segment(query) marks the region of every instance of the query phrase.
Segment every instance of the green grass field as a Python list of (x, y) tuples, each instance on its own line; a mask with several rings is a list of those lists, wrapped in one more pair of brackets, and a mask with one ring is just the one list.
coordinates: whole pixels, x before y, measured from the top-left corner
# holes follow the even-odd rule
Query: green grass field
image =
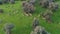
[[(13, 30), (12, 29), (12, 34), (30, 34), (30, 33), (32, 30), (32, 22), (34, 17), (37, 16), (39, 15), (37, 14), (41, 14), (40, 13), (45, 11), (47, 9), (40, 7), (37, 3), (35, 6), (36, 10), (34, 14), (32, 15), (34, 16), (24, 16), (23, 13), (22, 6), (22, 2), (20, 1), (16, 1), (16, 3), (14, 4), (6, 4), (0, 5), (0, 8), (4, 9), (4, 13), (0, 14), (0, 20), (4, 21), (1, 23), (0, 24), (0, 34), (5, 34), (5, 32), (3, 30), (4, 24), (7, 23), (13, 23), (15, 26)], [(41, 26), (45, 27), (46, 30), (52, 34), (60, 34), (60, 23), (59, 25), (60, 21), (60, 9), (58, 9), (58, 11), (53, 14), (52, 19), (52, 20), (55, 22), (50, 24), (45, 21), (47, 20), (43, 20), (42, 17), (39, 17), (40, 23)], [(60, 3), (60, 1), (58, 1), (56, 2)], [(59, 7), (60, 7), (60, 6), (59, 5)]]

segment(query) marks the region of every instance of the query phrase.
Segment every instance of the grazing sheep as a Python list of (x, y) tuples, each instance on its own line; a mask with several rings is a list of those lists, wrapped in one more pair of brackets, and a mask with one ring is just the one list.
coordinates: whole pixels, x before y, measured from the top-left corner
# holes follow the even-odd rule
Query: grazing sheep
[(37, 27), (36, 26), (40, 25), (39, 24), (39, 22), (38, 18), (35, 17), (32, 25), (33, 25), (33, 29)]
[(25, 1), (24, 1), (22, 5), (23, 7), (24, 12), (29, 15), (33, 13), (34, 13), (35, 9), (33, 5)]
[(59, 5), (52, 2), (52, 3), (49, 4), (49, 9), (53, 11), (51, 12), (55, 12), (57, 9), (58, 11)]
[(35, 30), (30, 33), (31, 34), (51, 34), (47, 32), (44, 27), (38, 26), (35, 27), (37, 28), (33, 29)]
[(4, 25), (4, 30), (6, 33), (7, 34), (11, 34), (11, 29), (15, 28), (14, 27), (14, 24), (8, 24), (8, 23)]
[(3, 9), (0, 9), (0, 13), (3, 13), (4, 12)]
[(15, 2), (15, 0), (9, 0), (11, 4), (14, 4)]

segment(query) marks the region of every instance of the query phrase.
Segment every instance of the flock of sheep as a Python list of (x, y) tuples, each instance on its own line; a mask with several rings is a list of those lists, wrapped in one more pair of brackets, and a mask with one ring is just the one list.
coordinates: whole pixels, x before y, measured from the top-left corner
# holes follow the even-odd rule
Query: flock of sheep
[[(59, 5), (54, 1), (56, 0), (38, 0), (39, 4), (42, 8), (46, 8), (47, 9), (44, 13), (38, 14), (41, 16), (48, 22), (50, 23), (53, 22), (51, 18), (51, 17), (54, 13), (55, 12), (59, 9)], [(32, 15), (35, 11), (37, 8), (35, 8), (35, 4), (37, 0), (31, 0), (27, 1), (24, 1), (22, 2), (22, 6), (24, 11), (24, 15), (31, 16), (32, 16)], [(43, 27), (39, 25), (39, 21), (38, 18), (34, 18), (33, 24), (32, 25), (32, 29), (33, 29), (30, 34), (51, 34), (47, 32), (44, 27)], [(15, 28), (14, 27), (14, 24), (5, 24), (4, 26), (4, 30), (6, 33), (7, 34), (11, 34), (11, 29)], [(0, 4), (7, 3), (9, 2), (13, 4), (16, 2), (13, 0), (2, 0), (4, 1), (0, 1)], [(0, 13), (3, 13), (3, 9), (0, 9)]]
[[(55, 12), (59, 9), (59, 5), (54, 1), (56, 0), (38, 0), (39, 4), (42, 8), (46, 8), (47, 10), (43, 13), (40, 14), (40, 16), (42, 16), (46, 21), (50, 23), (53, 22), (51, 18), (51, 17), (54, 13)], [(31, 1), (26, 2), (28, 1), (23, 1), (22, 6), (23, 6), (24, 14), (28, 16), (32, 16), (32, 15), (35, 11), (37, 8), (35, 10), (35, 6), (36, 0), (29, 0)], [(34, 18), (33, 27), (33, 32), (32, 30), (31, 34), (51, 34), (47, 32), (44, 27), (39, 26), (39, 20), (36, 18)]]
[(0, 0), (0, 4), (10, 3), (13, 4), (16, 2), (13, 0)]

